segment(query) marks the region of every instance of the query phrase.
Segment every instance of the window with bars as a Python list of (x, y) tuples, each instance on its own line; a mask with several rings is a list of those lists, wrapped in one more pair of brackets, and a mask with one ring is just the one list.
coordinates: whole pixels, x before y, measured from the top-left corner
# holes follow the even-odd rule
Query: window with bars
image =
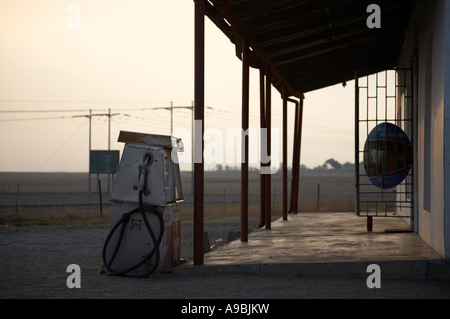
[(409, 214), (412, 214), (414, 189), (414, 182), (412, 165), (413, 159), (414, 114), (413, 109), (413, 81), (411, 69), (394, 69), (359, 77), (356, 72), (355, 84), (355, 162), (361, 164), (356, 166), (356, 215), (361, 216), (380, 216), (405, 217), (398, 213), (409, 209)]

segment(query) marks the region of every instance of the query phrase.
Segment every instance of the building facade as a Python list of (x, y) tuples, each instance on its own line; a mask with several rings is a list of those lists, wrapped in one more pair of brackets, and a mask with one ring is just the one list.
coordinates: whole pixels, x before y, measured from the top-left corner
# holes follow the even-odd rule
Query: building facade
[[(429, 1), (420, 0), (416, 3), (404, 41), (398, 63), (398, 68), (411, 68), (412, 72), (410, 90), (413, 97), (411, 103), (403, 103), (400, 109), (403, 117), (408, 112), (414, 112), (413, 128), (404, 128), (406, 132), (412, 132), (415, 148), (414, 153), (414, 196), (410, 200), (414, 200), (413, 219), (406, 219), (412, 223), (411, 227), (421, 236), (421, 238), (445, 258), (450, 258), (450, 1), (443, 0)], [(402, 214), (409, 216), (410, 212), (403, 208)], [(399, 97), (409, 92), (398, 92)], [(400, 103), (405, 100), (399, 99)]]

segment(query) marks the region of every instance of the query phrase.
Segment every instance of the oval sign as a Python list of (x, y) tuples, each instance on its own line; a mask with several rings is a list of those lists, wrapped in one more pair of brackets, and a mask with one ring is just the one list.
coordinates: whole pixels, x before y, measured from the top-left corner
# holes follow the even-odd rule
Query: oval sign
[(411, 168), (413, 161), (413, 155), (412, 144), (402, 129), (395, 125), (387, 122), (385, 122), (376, 126), (370, 133), (365, 143), (364, 150), (364, 167), (367, 175), (372, 184), (379, 188), (386, 189), (392, 188), (400, 184), (405, 179)]

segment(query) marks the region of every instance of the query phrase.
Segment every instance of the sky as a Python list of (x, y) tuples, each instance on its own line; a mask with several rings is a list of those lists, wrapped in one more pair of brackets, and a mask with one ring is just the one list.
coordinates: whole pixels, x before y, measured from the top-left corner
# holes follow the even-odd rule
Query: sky
[[(87, 172), (89, 167), (89, 110), (91, 110), (91, 150), (106, 150), (109, 144), (110, 150), (123, 150), (123, 144), (116, 141), (121, 130), (153, 134), (171, 135), (170, 106), (179, 107), (173, 111), (173, 128), (183, 140), (186, 148), (190, 148), (190, 137), (182, 132), (190, 132), (192, 120), (190, 107), (194, 98), (194, 1), (190, 0), (0, 0), (0, 146), (2, 150), (0, 158), (0, 171), (41, 172)], [(340, 84), (305, 94), (301, 157), (301, 163), (311, 168), (322, 164), (328, 159), (333, 158), (341, 163), (354, 162), (354, 85), (348, 81), (346, 88)], [(209, 19), (205, 17), (205, 106), (205, 128), (213, 132), (204, 146), (216, 142), (214, 132), (225, 134), (227, 129), (241, 127), (241, 82), (242, 64), (235, 54), (234, 46)], [(250, 128), (259, 129), (259, 71), (252, 69), (250, 76)], [(281, 139), (282, 121), (282, 100), (278, 91), (272, 88), (272, 126)], [(289, 166), (292, 154), (294, 105), (289, 103), (288, 126)], [(212, 170), (217, 164), (226, 165), (224, 156), (222, 162), (219, 156), (205, 167)], [(184, 163), (181, 169), (190, 170), (191, 164)], [(281, 141), (276, 149), (281, 152)]]

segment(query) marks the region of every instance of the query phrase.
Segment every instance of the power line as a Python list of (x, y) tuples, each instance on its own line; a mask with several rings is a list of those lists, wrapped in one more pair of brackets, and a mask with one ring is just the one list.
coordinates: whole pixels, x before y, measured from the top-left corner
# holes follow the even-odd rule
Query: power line
[(107, 117), (110, 116), (123, 115), (127, 116), (127, 114), (119, 113), (111, 113), (113, 114), (105, 113), (99, 113), (101, 114), (81, 115), (62, 116), (54, 117), (41, 117), (35, 118), (37, 117), (31, 118), (24, 118), (4, 119), (0, 119), (0, 122), (8, 122), (27, 121), (48, 120), (62, 119), (77, 118), (85, 117), (86, 118), (97, 116), (103, 116)]
[(143, 103), (141, 104), (147, 103), (145, 104), (154, 103), (163, 103), (166, 101), (128, 101), (106, 100), (102, 101), (98, 100), (81, 100), (77, 101), (61, 100), (31, 100), (9, 99), (0, 99), (0, 103), (36, 103), (69, 104), (76, 104), (74, 103), (83, 104), (88, 103), (95, 104), (93, 103), (112, 104), (116, 103), (127, 104), (138, 104)]
[(55, 170), (58, 170), (74, 153), (78, 151), (81, 147), (82, 146), (88, 141), (88, 138), (87, 138), (83, 140), (77, 147), (72, 150), (72, 152), (67, 155), (65, 159), (56, 166)]
[(75, 136), (79, 134), (78, 133), (84, 125), (83, 126), (79, 126), (76, 131), (74, 131), (72, 135), (68, 138), (55, 150), (53, 154), (52, 154), (43, 162), (34, 170), (37, 171), (46, 164), (51, 159), (58, 153), (59, 153), (62, 148), (67, 145), (70, 140)]
[[(19, 118), (0, 119), (0, 122), (17, 121), (29, 121), (48, 120), (81, 118), (98, 117), (118, 116), (122, 116), (126, 119), (131, 119), (143, 121), (154, 121), (160, 123), (155, 118), (126, 113), (91, 113), (93, 114), (63, 116), (45, 117)], [(209, 107), (208, 110), (211, 111), (211, 116), (219, 119), (226, 119), (235, 121), (240, 119), (240, 113), (231, 111), (213, 108)], [(67, 112), (87, 112), (87, 110), (15, 110), (10, 110), (6, 111), (0, 111), (0, 113), (38, 113)], [(167, 107), (138, 108), (134, 109), (113, 109), (116, 110), (140, 111), (157, 110), (170, 110), (171, 106)], [(334, 128), (314, 124), (306, 124), (311, 127), (322, 130), (332, 130), (335, 132)], [(173, 109), (192, 109), (192, 106), (173, 106)], [(281, 119), (276, 118), (272, 120), (278, 123)], [(254, 115), (254, 120), (259, 120), (259, 116)], [(98, 112), (99, 110), (92, 110)]]
[(81, 112), (86, 112), (86, 110), (74, 110), (71, 109), (67, 110), (0, 110), (0, 113), (59, 113), (64, 112), (62, 113)]
[(0, 122), (8, 122), (27, 121), (31, 121), (46, 120), (65, 119), (78, 117), (80, 116), (62, 116), (58, 117), (49, 117), (31, 118), (24, 118), (18, 119), (20, 118), (10, 119), (0, 119)]

